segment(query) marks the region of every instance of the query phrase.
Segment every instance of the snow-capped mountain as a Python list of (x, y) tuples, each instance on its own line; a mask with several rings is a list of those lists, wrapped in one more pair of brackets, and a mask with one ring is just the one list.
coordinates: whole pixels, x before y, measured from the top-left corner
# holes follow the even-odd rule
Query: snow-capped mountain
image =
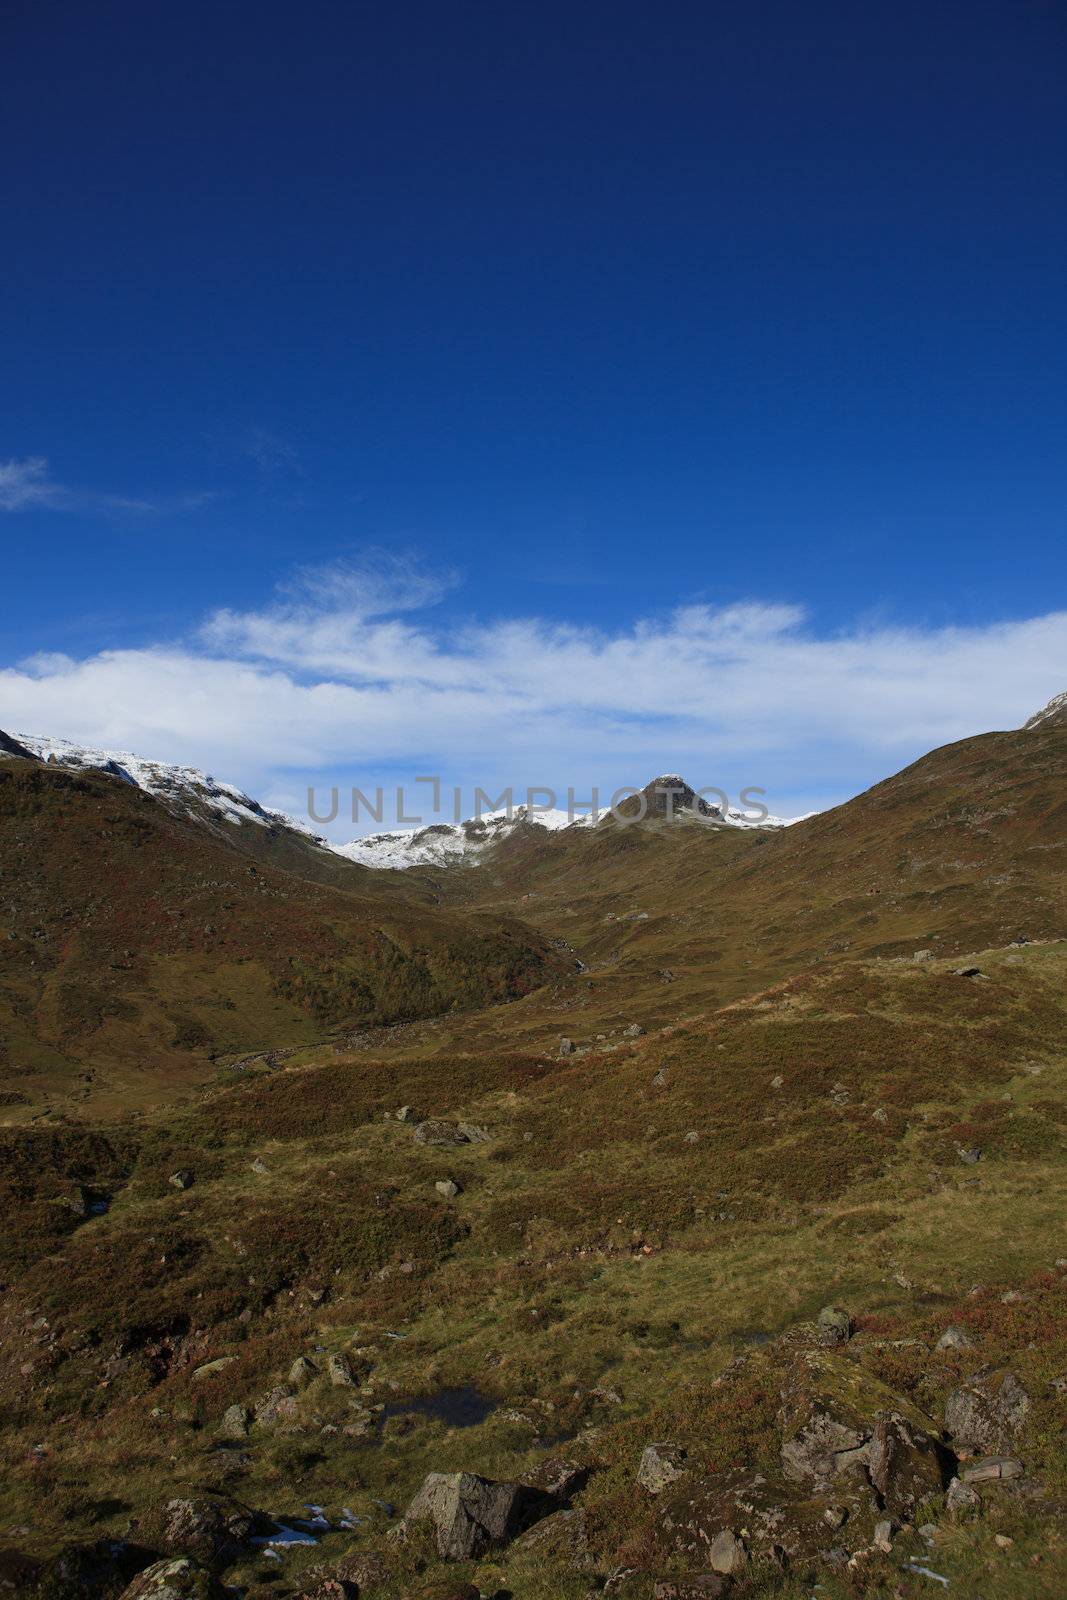
[(250, 823), (264, 828), (283, 826), (325, 847), (327, 841), (299, 819), (264, 806), (234, 785), (224, 783), (197, 769), (143, 758), (130, 752), (97, 750), (61, 739), (19, 734), (14, 741), (43, 761), (68, 768), (104, 771), (149, 793), (178, 813), (202, 818), (205, 810), (232, 824)]
[[(241, 789), (194, 768), (144, 758), (127, 751), (93, 749), (62, 739), (23, 734), (12, 736), (0, 733), (0, 752), (30, 755), (66, 768), (104, 771), (149, 793), (173, 811), (199, 820), (289, 830), (309, 843), (367, 868), (401, 870), (424, 866), (439, 868), (477, 864), (505, 840), (526, 831), (555, 832), (594, 826), (589, 813), (570, 814), (562, 809), (531, 810), (525, 805), (481, 815), (458, 824), (441, 823), (414, 829), (378, 833), (340, 844), (327, 839), (297, 817), (264, 806)], [(665, 791), (673, 791), (671, 814), (702, 825), (768, 829), (785, 827), (795, 820), (773, 816), (755, 817), (733, 807), (724, 812), (697, 797), (682, 777), (667, 775), (653, 779), (642, 792), (620, 806), (620, 814), (637, 805), (638, 815), (660, 820), (669, 814)]]
[(1054, 726), (1067, 725), (1067, 691), (1053, 697), (1046, 706), (1029, 718), (1023, 728), (1029, 730)]

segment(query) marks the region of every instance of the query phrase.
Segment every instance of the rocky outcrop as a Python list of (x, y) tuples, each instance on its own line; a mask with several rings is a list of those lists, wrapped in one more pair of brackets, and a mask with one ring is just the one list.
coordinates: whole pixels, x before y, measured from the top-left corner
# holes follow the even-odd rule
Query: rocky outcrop
[(258, 1523), (254, 1513), (232, 1501), (211, 1499), (205, 1495), (186, 1499), (172, 1499), (148, 1515), (136, 1530), (138, 1542), (149, 1549), (175, 1556), (186, 1556), (206, 1567), (215, 1567), (234, 1561), (244, 1550)]
[(682, 1446), (665, 1442), (656, 1442), (645, 1447), (638, 1467), (637, 1480), (640, 1486), (652, 1494), (658, 1494), (687, 1473), (686, 1465), (687, 1451)]
[(542, 1492), (517, 1483), (493, 1482), (471, 1473), (431, 1473), (406, 1510), (405, 1525), (422, 1522), (432, 1523), (439, 1556), (445, 1561), (460, 1561), (478, 1558), (490, 1549), (504, 1546), (556, 1505), (554, 1499)]
[(1009, 1453), (1031, 1409), (1030, 1397), (1013, 1374), (1003, 1369), (983, 1368), (949, 1394), (945, 1410), (945, 1429), (956, 1445), (966, 1450), (998, 1454)]
[(124, 1591), (120, 1600), (227, 1600), (227, 1592), (220, 1582), (196, 1560), (188, 1557), (172, 1557), (153, 1564), (140, 1573)]

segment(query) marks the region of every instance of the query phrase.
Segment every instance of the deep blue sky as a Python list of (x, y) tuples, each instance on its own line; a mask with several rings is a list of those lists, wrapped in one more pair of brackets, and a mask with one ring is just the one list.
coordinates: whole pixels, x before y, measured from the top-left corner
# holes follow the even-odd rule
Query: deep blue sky
[(7, 0), (2, 36), (4, 215), (0, 460), (46, 457), (51, 488), (4, 517), (7, 661), (43, 648), (75, 655), (178, 637), (215, 606), (259, 607), (294, 565), (357, 556), (366, 545), (420, 552), (427, 565), (463, 573), (440, 617), (533, 614), (618, 628), (692, 598), (800, 603), (824, 634), (869, 618), (937, 626), (1031, 616), (1064, 603), (1065, 9), (1051, 0), (697, 3), (363, 4)]

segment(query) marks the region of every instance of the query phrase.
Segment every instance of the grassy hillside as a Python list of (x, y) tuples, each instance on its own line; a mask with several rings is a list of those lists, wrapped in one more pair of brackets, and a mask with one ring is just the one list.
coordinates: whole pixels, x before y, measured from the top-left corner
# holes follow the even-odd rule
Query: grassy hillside
[[(50, 1115), (0, 1130), (0, 1179), (9, 1227), (0, 1246), (0, 1394), (4, 1395), (0, 1565), (35, 1600), (111, 1599), (151, 1557), (189, 1550), (247, 1600), (509, 1596), (519, 1600), (679, 1600), (718, 1593), (779, 1597), (954, 1594), (1026, 1597), (1067, 1592), (1067, 1241), (1062, 1234), (1067, 1128), (1067, 953), (1063, 915), (1065, 733), (1055, 727), (952, 745), (828, 815), (774, 836), (664, 825), (515, 840), (491, 865), (457, 874), (384, 875), (376, 901), (257, 866), (105, 781), (39, 791), (18, 762), (4, 820), (21, 846), (14, 936), (41, 966), (8, 965), (6, 983), (38, 986), (24, 1037), (43, 1051), (73, 974), (158, 1020), (173, 992), (207, 994), (256, 961), (266, 976), (240, 1020), (277, 1045), (276, 1014), (303, 1048), (230, 1065), (224, 1054), (178, 1099), (171, 1074), (196, 1048), (144, 1045), (140, 1099), (55, 1097)], [(403, 1511), (427, 1474), (463, 1472), (530, 1485), (570, 1482), (523, 1535), (452, 1562)], [(226, 1545), (168, 1531), (166, 1503), (177, 1496), (245, 1528)], [(116, 1018), (74, 1036), (125, 1094)], [(143, 945), (128, 968), (110, 966), (135, 921)], [(270, 1548), (280, 1518), (308, 1541)], [(357, 970), (373, 1002), (348, 1007)], [(412, 950), (434, 983), (411, 979)]]

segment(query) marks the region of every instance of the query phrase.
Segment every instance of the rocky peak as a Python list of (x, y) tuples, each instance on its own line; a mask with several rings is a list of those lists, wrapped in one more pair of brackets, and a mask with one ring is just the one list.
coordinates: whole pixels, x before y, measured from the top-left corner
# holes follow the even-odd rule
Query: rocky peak
[(1053, 697), (1048, 704), (1028, 719), (1024, 725), (1025, 730), (1058, 726), (1067, 726), (1067, 690)]
[(654, 778), (643, 788), (640, 797), (635, 796), (621, 804), (617, 809), (624, 815), (637, 815), (643, 798), (646, 807), (644, 815), (649, 818), (677, 817), (684, 810), (709, 819), (722, 819), (721, 809), (700, 798), (684, 778), (677, 774), (665, 774)]

